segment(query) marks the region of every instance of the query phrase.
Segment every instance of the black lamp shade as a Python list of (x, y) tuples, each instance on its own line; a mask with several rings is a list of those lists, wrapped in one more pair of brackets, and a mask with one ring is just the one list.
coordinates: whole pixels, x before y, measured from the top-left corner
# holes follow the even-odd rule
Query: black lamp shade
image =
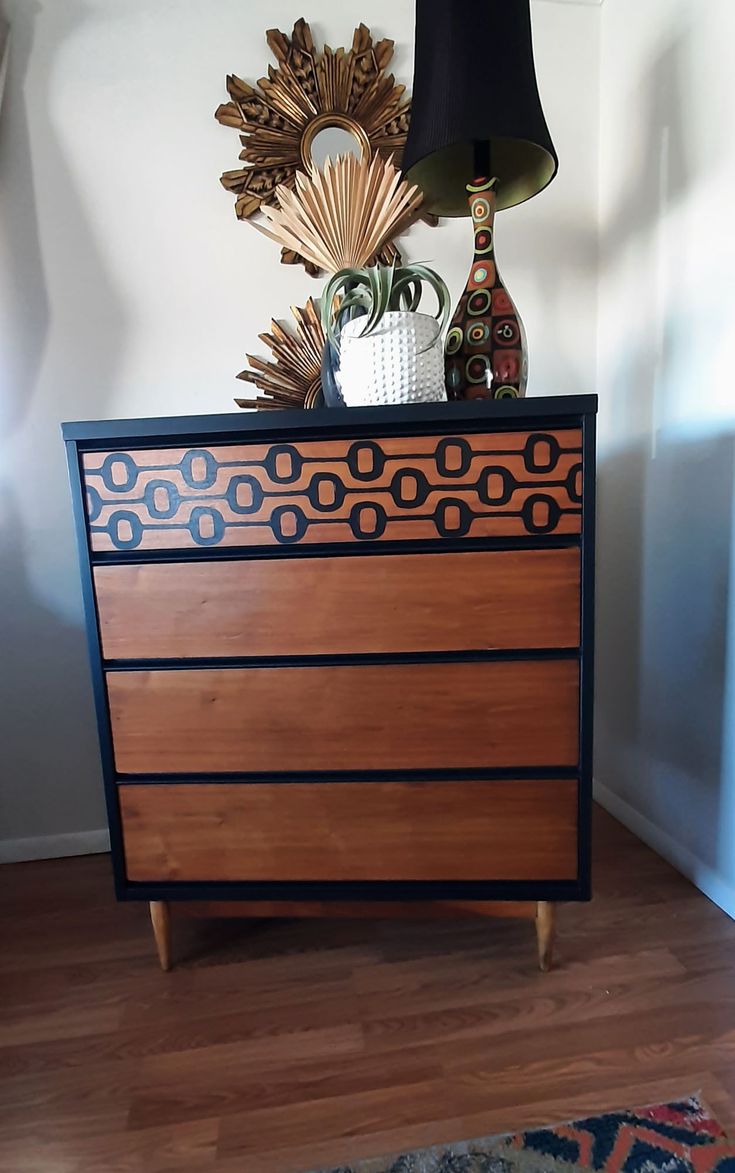
[(476, 176), (477, 148), (489, 150), (489, 170), (483, 178), (497, 177), (498, 209), (510, 207), (534, 196), (551, 182), (558, 168), (558, 160), (544, 116), (538, 90), (533, 55), (530, 0), (417, 0), (414, 73), (411, 120), (403, 158), (404, 175), (423, 190), (427, 209), (441, 216), (469, 216), (466, 187)]

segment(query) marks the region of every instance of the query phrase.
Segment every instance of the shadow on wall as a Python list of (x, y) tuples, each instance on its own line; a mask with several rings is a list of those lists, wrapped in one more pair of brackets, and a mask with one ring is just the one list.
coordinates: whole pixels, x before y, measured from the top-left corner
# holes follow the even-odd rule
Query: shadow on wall
[(683, 28), (652, 64), (639, 98), (644, 148), (629, 173), (636, 179), (611, 217), (602, 244), (602, 281), (610, 283), (611, 296), (618, 334), (608, 337), (607, 353), (616, 357), (613, 373), (601, 372), (609, 444), (601, 450), (599, 479), (598, 642), (596, 749), (596, 777), (727, 884), (735, 884), (733, 849), (719, 829), (735, 814), (735, 779), (730, 777), (725, 709), (728, 681), (727, 629), (732, 603), (731, 575), (735, 481), (735, 441), (730, 428), (706, 435), (680, 420), (697, 421), (697, 399), (707, 395), (707, 373), (714, 354), (713, 335), (726, 328), (724, 306), (693, 301), (677, 269), (667, 281), (666, 262), (676, 266), (677, 255), (661, 229), (670, 213), (692, 195), (694, 177), (687, 163), (681, 83), (687, 32)]
[(3, 282), (7, 291), (2, 333), (13, 344), (3, 347), (2, 393), (0, 397), (0, 425), (4, 438), (21, 417), (34, 392), (45, 346), (49, 321), (49, 307), (40, 244), (31, 151), (30, 130), (24, 94), (24, 86), (32, 44), (34, 20), (42, 7), (33, 0), (23, 3), (3, 4), (1, 22), (12, 30), (6, 90), (0, 120), (0, 190), (2, 194)]
[(0, 683), (0, 738), (3, 748), (2, 839), (15, 840), (101, 828), (105, 823), (68, 484), (59, 424), (62, 419), (105, 416), (126, 332), (121, 304), (88, 222), (84, 197), (68, 161), (54, 104), (60, 67), (66, 86), (70, 75), (61, 64), (65, 48), (88, 16), (88, 6), (76, 0), (40, 4), (35, 0), (8, 0), (1, 9), (12, 31), (9, 72), (0, 122), (0, 242), (4, 259), (0, 278), (9, 293), (0, 303), (0, 332), (4, 339), (3, 382), (0, 388), (0, 489), (3, 513), (0, 564), (3, 598), (0, 639), (5, 670)]
[(0, 788), (0, 840), (44, 836), (80, 830), (77, 811), (97, 812), (97, 820), (88, 824), (92, 830), (105, 825), (97, 746), (80, 717), (92, 713), (92, 698), (84, 647), (79, 628), (62, 620), (36, 600), (23, 564), (20, 521), (10, 493), (0, 491), (0, 540), (3, 549), (2, 604), (0, 608), (0, 646), (2, 653), (4, 690), (2, 700), (2, 784)]
[[(499, 271), (508, 282), (511, 296), (516, 296), (512, 284), (512, 274), (523, 273), (533, 288), (535, 303), (544, 307), (544, 328), (547, 336), (560, 342), (547, 355), (542, 376), (535, 368), (532, 345), (530, 349), (531, 374), (538, 384), (555, 387), (563, 394), (588, 394), (594, 389), (590, 384), (593, 372), (584, 370), (580, 362), (569, 362), (565, 341), (569, 332), (568, 309), (570, 297), (565, 295), (564, 284), (579, 288), (585, 279), (592, 290), (596, 282), (598, 263), (598, 231), (570, 219), (563, 222), (556, 218), (552, 229), (543, 217), (543, 211), (536, 213), (525, 207), (523, 231), (514, 239), (512, 249), (503, 247), (504, 220), (498, 217), (496, 235)], [(523, 319), (523, 303), (517, 307)], [(508, 256), (507, 267), (503, 259), (506, 252)]]
[[(53, 108), (53, 80), (58, 59), (66, 43), (80, 30), (91, 10), (85, 0), (70, 0), (44, 6), (36, 0), (0, 0), (0, 14), (11, 29), (11, 44), (8, 77), (0, 125), (0, 190), (2, 194), (2, 233), (9, 294), (3, 310), (2, 331), (12, 343), (7, 349), (7, 383), (3, 388), (0, 423), (4, 440), (37, 412), (49, 435), (60, 419), (68, 418), (58, 392), (65, 391), (76, 414), (104, 415), (107, 388), (111, 388), (124, 337), (123, 308), (100, 254), (87, 218), (85, 202), (56, 131), (58, 120)], [(49, 339), (51, 295), (55, 317), (64, 327), (65, 337)], [(41, 370), (42, 364), (54, 363), (58, 353), (65, 361), (57, 369)], [(45, 251), (52, 258), (53, 273), (41, 247), (42, 235), (49, 243)]]
[(730, 866), (719, 831), (721, 820), (727, 820), (733, 799), (724, 745), (727, 732), (724, 711), (728, 664), (727, 629), (732, 590), (730, 576), (735, 484), (735, 438), (729, 434), (689, 441), (660, 437), (654, 462), (642, 446), (619, 451), (605, 465), (601, 479), (598, 613), (597, 744), (598, 778), (713, 870), (726, 872)]
[[(625, 240), (654, 228), (660, 214), (661, 180), (665, 182), (665, 194), (668, 204), (674, 204), (687, 196), (695, 177), (688, 155), (684, 126), (685, 101), (682, 82), (688, 40), (691, 34), (689, 27), (681, 21), (679, 26), (651, 64), (644, 83), (632, 103), (640, 115), (638, 122), (643, 129), (637, 158), (633, 161), (621, 160), (621, 164), (635, 180), (626, 190), (608, 223), (601, 245), (603, 269), (606, 261)], [(665, 177), (661, 173), (662, 145), (665, 149)]]

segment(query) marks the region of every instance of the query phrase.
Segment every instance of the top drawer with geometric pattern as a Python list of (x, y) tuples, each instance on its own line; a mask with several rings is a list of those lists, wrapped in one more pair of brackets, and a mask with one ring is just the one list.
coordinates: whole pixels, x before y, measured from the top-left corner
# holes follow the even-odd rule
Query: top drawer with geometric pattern
[(220, 547), (299, 546), (322, 543), (502, 538), (579, 535), (582, 526), (582, 440), (579, 428), (538, 431), (520, 430), (451, 435), (234, 444), (85, 453), (82, 463), (91, 549), (96, 552)]

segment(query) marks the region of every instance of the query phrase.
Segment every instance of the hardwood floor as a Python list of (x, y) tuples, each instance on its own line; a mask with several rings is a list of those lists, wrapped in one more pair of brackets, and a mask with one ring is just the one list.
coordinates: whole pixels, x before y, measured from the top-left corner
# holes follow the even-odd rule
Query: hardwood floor
[(0, 1168), (3, 1173), (290, 1173), (386, 1152), (557, 1121), (608, 1108), (645, 1104), (700, 1089), (724, 1125), (735, 1130), (735, 924), (609, 817), (597, 812), (594, 903), (560, 909), (557, 969), (546, 975), (537, 971), (533, 924), (498, 920), (443, 922), (257, 922), (180, 920), (174, 926), (176, 969), (163, 974), (158, 967), (147, 904), (115, 905), (106, 856), (7, 866), (0, 870)]

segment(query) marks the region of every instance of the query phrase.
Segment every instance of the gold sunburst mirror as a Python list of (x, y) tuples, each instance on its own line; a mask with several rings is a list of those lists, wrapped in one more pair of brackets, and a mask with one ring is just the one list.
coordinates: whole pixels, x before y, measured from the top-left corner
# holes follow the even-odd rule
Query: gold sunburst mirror
[(238, 407), (262, 410), (289, 408), (309, 408), (317, 406), (321, 399), (321, 363), (325, 340), (318, 303), (310, 298), (304, 308), (291, 306), (291, 312), (295, 320), (295, 333), (280, 322), (272, 320), (270, 333), (259, 334), (260, 340), (271, 350), (272, 360), (266, 360), (257, 356), (246, 355), (250, 369), (243, 370), (237, 377), (255, 386), (261, 394), (248, 398), (236, 398)]
[[(220, 183), (236, 197), (235, 208), (238, 219), (247, 220), (264, 205), (275, 205), (278, 185), (293, 189), (298, 171), (305, 172), (346, 151), (367, 161), (377, 153), (399, 164), (408, 128), (411, 107), (404, 88), (385, 72), (393, 54), (394, 41), (384, 38), (374, 44), (369, 30), (363, 23), (355, 30), (351, 49), (316, 48), (308, 22), (297, 20), (290, 38), (275, 28), (268, 31), (265, 38), (278, 63), (254, 87), (233, 74), (226, 78), (230, 101), (219, 106), (214, 116), (220, 123), (240, 131), (242, 167), (223, 173)], [(282, 249), (282, 263), (304, 263), (309, 272), (317, 273), (315, 265), (304, 261), (294, 249)]]

